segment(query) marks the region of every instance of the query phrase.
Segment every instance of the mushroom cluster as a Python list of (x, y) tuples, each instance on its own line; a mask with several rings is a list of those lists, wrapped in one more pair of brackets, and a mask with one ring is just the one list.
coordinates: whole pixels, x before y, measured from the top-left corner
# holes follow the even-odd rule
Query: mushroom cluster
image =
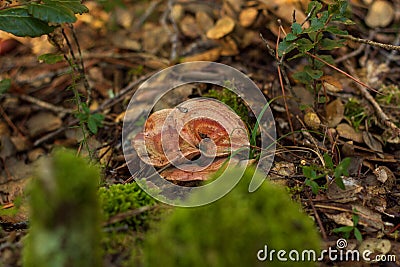
[(156, 111), (146, 120), (143, 131), (132, 140), (132, 144), (142, 161), (160, 169), (160, 175), (164, 178), (171, 181), (192, 181), (207, 180), (209, 176), (220, 168), (232, 152), (249, 147), (248, 132), (245, 124), (235, 112), (224, 104), (216, 100), (208, 98), (196, 98), (184, 102), (174, 108)]

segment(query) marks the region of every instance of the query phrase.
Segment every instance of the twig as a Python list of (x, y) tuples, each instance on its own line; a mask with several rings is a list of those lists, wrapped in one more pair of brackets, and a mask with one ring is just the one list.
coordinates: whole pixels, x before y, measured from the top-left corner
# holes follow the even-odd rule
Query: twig
[[(56, 106), (52, 104), (39, 99), (33, 97), (28, 95), (18, 95), (18, 99), (19, 98), (25, 101), (36, 105), (42, 108), (53, 111), (57, 113), (66, 114), (70, 114), (74, 112), (75, 111), (71, 109), (67, 109), (59, 106)], [(6, 94), (6, 96), (8, 95), (10, 94)]]
[(146, 80), (152, 76), (155, 72), (151, 72), (130, 83), (117, 94), (112, 98), (106, 100), (94, 111), (92, 112), (97, 113), (111, 107), (122, 100), (127, 94), (131, 93), (131, 94), (135, 93), (136, 90), (134, 90), (135, 87)]
[(322, 163), (323, 167), (325, 167), (325, 163), (317, 142), (313, 136), (310, 133), (307, 129), (306, 125), (304, 123), (300, 118), (297, 114), (296, 116), (297, 120), (298, 120), (303, 127), (303, 128), (301, 131), (302, 134), (310, 140), (313, 144), (315, 148), (315, 152), (321, 161), (321, 165)]
[(373, 91), (377, 93), (378, 94), (382, 94), (375, 89), (368, 85), (364, 83), (358, 79), (342, 70), (331, 64), (321, 58), (314, 55), (308, 52), (306, 52), (306, 54), (325, 64), (330, 67), (344, 75), (349, 78), (356, 82), (356, 83)]
[(8, 116), (5, 112), (1, 106), (0, 107), (0, 114), (11, 128), (17, 133), (22, 136), (25, 136), (21, 133), (23, 132), (17, 128), (19, 127), (16, 127), (16, 126)]
[(156, 206), (144, 206), (133, 210), (129, 210), (129, 211), (117, 214), (113, 216), (104, 223), (104, 227), (105, 226), (122, 221), (123, 220), (132, 217), (134, 217), (148, 211), (155, 209)]
[[(170, 56), (170, 60), (174, 60), (176, 59), (178, 55), (177, 51), (178, 45), (178, 34), (179, 30), (174, 19), (171, 14), (174, 3), (174, 0), (168, 0), (167, 8), (164, 12), (160, 20), (161, 24), (166, 31), (170, 36), (171, 49)], [(168, 18), (171, 23), (173, 30), (174, 31), (171, 31), (167, 24), (167, 23)]]
[(311, 197), (309, 193), (307, 193), (308, 201), (309, 199), (309, 204), (310, 204), (315, 216), (315, 218), (318, 224), (321, 231), (322, 238), (325, 240), (328, 240), (328, 236), (327, 235), (324, 227), (317, 210), (316, 209), (313, 202)]
[(357, 49), (350, 53), (346, 54), (341, 57), (336, 59), (335, 62), (336, 64), (344, 61), (351, 58), (356, 56), (360, 54), (364, 50), (366, 46), (365, 44), (361, 44)]
[[(365, 44), (361, 44), (356, 50), (337, 59), (335, 61), (336, 64), (344, 61), (350, 58), (354, 57), (358, 55), (365, 50), (365, 49), (367, 45)], [(369, 39), (375, 38), (374, 37), (376, 33), (374, 30), (373, 30), (369, 32), (368, 40)]]
[(395, 50), (400, 51), (400, 46), (388, 44), (381, 43), (366, 39), (358, 38), (351, 35), (338, 35), (339, 37), (353, 41), (366, 44), (372, 46), (382, 48), (388, 50)]
[(145, 12), (138, 20), (135, 24), (134, 27), (135, 29), (139, 29), (139, 28), (147, 19), (153, 12), (158, 5), (160, 4), (161, 0), (154, 0), (156, 1), (152, 1), (148, 7), (147, 7)]
[[(394, 135), (400, 136), (400, 130), (391, 120), (384, 112), (377, 102), (375, 100), (371, 94), (365, 89), (365, 87), (358, 83), (357, 84), (357, 85), (363, 97), (368, 100), (373, 107), (376, 113), (379, 120), (387, 127), (393, 130), (394, 131)], [(354, 70), (351, 65), (347, 62), (346, 61), (346, 66), (352, 76), (356, 77), (356, 74)]]

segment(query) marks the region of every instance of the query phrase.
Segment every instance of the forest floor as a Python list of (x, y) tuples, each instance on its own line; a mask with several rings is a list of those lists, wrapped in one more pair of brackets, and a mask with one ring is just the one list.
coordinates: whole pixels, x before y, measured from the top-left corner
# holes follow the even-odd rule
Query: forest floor
[[(297, 53), (295, 48), (283, 56), (276, 47), (288, 33), (293, 32), (293, 11), (298, 22), (305, 28), (312, 27), (307, 11), (307, 1), (274, 0), (270, 1), (192, 1), (184, 0), (172, 1), (153, 0), (149, 1), (122, 1), (121, 5), (103, 6), (93, 1), (84, 1), (90, 12), (79, 16), (73, 28), (65, 27), (64, 31), (70, 42), (68, 47), (61, 32), (53, 36), (53, 40), (62, 40), (64, 52), (77, 64), (84, 63), (84, 73), (87, 84), (77, 78), (81, 73), (72, 70), (66, 60), (50, 64), (38, 60), (39, 55), (58, 52), (45, 38), (21, 38), (0, 32), (0, 80), (11, 78), (11, 86), (0, 98), (0, 211), (13, 207), (15, 199), (22, 194), (37, 165), (37, 160), (59, 146), (71, 148), (83, 155), (90, 155), (101, 163), (104, 172), (103, 185), (130, 182), (134, 179), (125, 162), (122, 139), (123, 121), (129, 101), (140, 85), (158, 71), (182, 62), (205, 61), (219, 62), (235, 68), (249, 77), (254, 82), (270, 104), (274, 118), (277, 138), (275, 159), (267, 178), (286, 186), (295, 200), (301, 203), (308, 214), (315, 219), (316, 226), (327, 246), (335, 246), (339, 237), (347, 237), (349, 247), (370, 246), (378, 253), (397, 255), (397, 262), (380, 263), (384, 266), (400, 266), (400, 95), (400, 31), (400, 1), (374, 1), (350, 0), (346, 15), (355, 23), (337, 24), (338, 28), (364, 41), (314, 29), (334, 44), (327, 47), (314, 47), (296, 58), (288, 60)], [(25, 210), (13, 216), (0, 215), (0, 262), (7, 266), (21, 266), (21, 240), (27, 232), (28, 214)], [(216, 89), (219, 100), (237, 99), (228, 94), (224, 96), (220, 87), (206, 84), (194, 84), (182, 87), (160, 101), (157, 109), (171, 108), (188, 99), (209, 95)], [(118, 243), (104, 260), (110, 266), (122, 266), (127, 257), (128, 248), (120, 248)], [(83, 137), (77, 113), (87, 115), (82, 120), (87, 124), (91, 114), (100, 114), (105, 117), (101, 124), (92, 121)], [(71, 87), (76, 88), (83, 103), (90, 95), (89, 112), (77, 111), (76, 97)], [(154, 96), (149, 92), (137, 108), (137, 117)], [(337, 172), (346, 189), (342, 190), (334, 178)], [(362, 266), (367, 263), (341, 263), (335, 266)], [(389, 250), (379, 250), (383, 243), (389, 246)], [(179, 184), (179, 175), (170, 179)], [(321, 59), (332, 63), (318, 65)], [(344, 226), (350, 226), (338, 231), (333, 230)], [(245, 115), (253, 119), (250, 111)], [(326, 267), (333, 263), (320, 263)]]

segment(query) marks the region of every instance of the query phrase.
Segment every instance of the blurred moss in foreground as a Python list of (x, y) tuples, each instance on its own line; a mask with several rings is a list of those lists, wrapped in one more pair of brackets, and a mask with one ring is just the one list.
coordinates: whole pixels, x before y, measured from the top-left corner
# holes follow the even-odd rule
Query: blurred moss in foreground
[[(296, 249), (299, 253), (301, 259), (302, 250), (315, 250), (317, 258), (319, 256), (320, 246), (320, 239), (312, 220), (301, 211), (301, 207), (292, 201), (283, 188), (273, 185), (266, 181), (255, 193), (248, 193), (248, 186), (254, 171), (247, 170), (239, 183), (228, 195), (213, 203), (205, 206), (193, 208), (178, 208), (168, 217), (159, 223), (155, 229), (148, 235), (145, 241), (144, 256), (144, 266), (187, 267), (187, 266), (196, 267), (211, 266), (215, 267), (250, 266), (313, 266), (314, 262), (292, 262), (289, 258), (287, 262), (278, 261), (276, 255), (278, 250), (286, 250), (286, 259), (290, 251)], [(268, 248), (268, 255), (271, 250), (275, 250), (274, 261), (260, 261), (257, 257), (257, 253), (265, 248), (266, 244)], [(225, 174), (232, 176), (240, 172), (234, 169)], [(195, 194), (191, 197), (197, 198), (204, 196)], [(260, 257), (266, 256), (262, 251)]]
[(61, 150), (54, 153), (52, 157), (44, 159), (36, 177), (31, 183), (30, 192), (30, 230), (24, 242), (23, 263), (25, 267), (37, 266), (44, 267), (89, 266), (101, 266), (101, 258), (99, 246), (101, 233), (100, 228), (100, 211), (97, 194), (100, 174), (99, 169), (89, 164), (83, 159), (77, 157), (71, 152)]

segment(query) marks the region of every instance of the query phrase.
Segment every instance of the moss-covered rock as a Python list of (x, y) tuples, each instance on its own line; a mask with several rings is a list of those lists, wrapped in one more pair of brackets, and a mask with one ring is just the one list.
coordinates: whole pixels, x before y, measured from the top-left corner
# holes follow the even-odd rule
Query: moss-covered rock
[[(195, 208), (177, 208), (173, 214), (164, 220), (147, 236), (144, 253), (145, 266), (185, 267), (189, 266), (193, 267), (214, 266), (218, 267), (247, 266), (304, 266), (305, 262), (282, 262), (277, 260), (276, 255), (277, 251), (284, 250), (288, 253), (294, 249), (299, 251), (300, 257), (303, 250), (314, 249), (318, 255), (320, 244), (320, 240), (312, 220), (301, 211), (301, 207), (292, 201), (284, 189), (266, 182), (255, 193), (248, 193), (248, 186), (253, 171), (247, 170), (244, 176), (236, 187), (225, 197), (209, 205)], [(257, 254), (263, 259), (265, 246), (268, 246), (268, 254), (275, 249), (274, 260), (259, 261)], [(234, 170), (225, 175), (236, 175)], [(313, 262), (307, 262), (306, 266), (312, 266)], [(193, 197), (203, 197), (200, 195), (193, 195)], [(288, 259), (288, 254), (284, 255)]]
[(100, 175), (99, 169), (88, 164), (84, 159), (76, 157), (74, 153), (60, 150), (54, 153), (53, 157), (45, 159), (38, 171), (38, 175), (32, 182), (30, 189), (30, 231), (24, 242), (23, 260), (24, 266), (29, 267), (33, 266), (48, 267), (83, 266), (101, 266), (100, 243), (101, 229), (101, 219), (97, 193)]

